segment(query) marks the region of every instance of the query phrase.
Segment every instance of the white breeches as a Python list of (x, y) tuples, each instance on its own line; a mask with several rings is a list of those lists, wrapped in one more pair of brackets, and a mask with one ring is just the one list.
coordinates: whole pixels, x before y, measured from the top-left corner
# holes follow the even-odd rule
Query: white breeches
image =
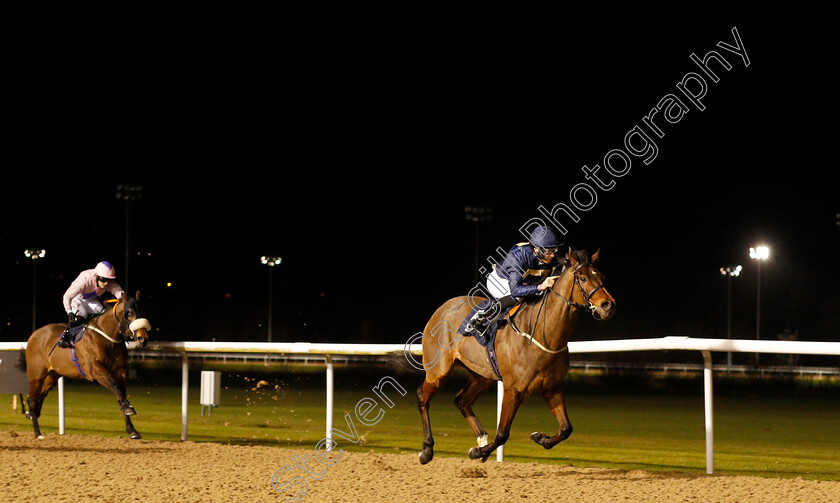
[(96, 314), (104, 312), (105, 308), (97, 296), (93, 296), (86, 299), (82, 295), (78, 295), (71, 300), (71, 309), (73, 313), (86, 319)]
[(498, 275), (495, 269), (487, 276), (487, 288), (489, 293), (496, 299), (511, 295), (509, 281), (499, 276)]

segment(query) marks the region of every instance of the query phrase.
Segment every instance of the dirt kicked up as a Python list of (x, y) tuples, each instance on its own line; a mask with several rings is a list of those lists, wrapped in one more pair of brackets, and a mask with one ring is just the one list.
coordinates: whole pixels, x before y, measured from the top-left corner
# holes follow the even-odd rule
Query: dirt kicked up
[[(419, 465), (416, 454), (384, 454), (348, 452), (316, 480), (305, 474), (307, 492), (298, 499), (302, 502), (476, 502), (489, 503), (518, 501), (555, 502), (781, 502), (840, 502), (840, 482), (732, 476), (707, 476), (657, 472), (627, 471), (527, 463), (481, 463), (463, 458), (436, 457), (428, 466)], [(281, 466), (292, 465), (312, 454), (312, 449), (295, 450), (257, 446), (235, 446), (206, 443), (153, 441), (52, 434), (38, 441), (28, 433), (0, 432), (0, 493), (3, 501), (16, 502), (218, 502), (291, 502), (302, 485), (292, 485), (283, 493), (272, 487), (272, 477)]]

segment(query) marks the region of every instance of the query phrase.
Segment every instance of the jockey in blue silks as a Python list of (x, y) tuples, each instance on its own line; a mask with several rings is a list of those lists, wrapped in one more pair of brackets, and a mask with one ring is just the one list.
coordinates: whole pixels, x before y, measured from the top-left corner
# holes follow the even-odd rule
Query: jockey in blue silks
[(538, 226), (531, 232), (528, 242), (518, 244), (509, 251), (501, 264), (495, 265), (493, 270), (487, 277), (487, 289), (496, 301), (486, 309), (478, 310), (470, 321), (471, 326), (481, 333), (501, 316), (520, 299), (534, 296), (553, 286), (558, 277), (550, 275), (555, 266), (560, 264), (559, 246), (563, 246), (553, 228), (546, 226)]

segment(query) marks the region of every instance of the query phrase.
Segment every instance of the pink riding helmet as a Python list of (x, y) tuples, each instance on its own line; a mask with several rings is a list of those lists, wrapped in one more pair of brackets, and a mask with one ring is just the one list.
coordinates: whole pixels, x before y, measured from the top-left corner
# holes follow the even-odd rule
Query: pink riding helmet
[(111, 279), (115, 279), (116, 275), (114, 267), (110, 263), (106, 261), (102, 261), (95, 266), (94, 272), (99, 276), (105, 278)]

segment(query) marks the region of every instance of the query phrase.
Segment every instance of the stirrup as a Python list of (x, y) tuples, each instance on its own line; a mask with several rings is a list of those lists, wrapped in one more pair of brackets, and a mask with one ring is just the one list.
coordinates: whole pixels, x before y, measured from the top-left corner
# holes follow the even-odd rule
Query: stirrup
[(62, 348), (73, 348), (73, 336), (69, 332), (69, 327), (65, 331), (60, 334), (58, 340), (57, 345)]
[(483, 310), (478, 310), (473, 316), (467, 323), (465, 328), (468, 332), (472, 332), (476, 334), (483, 334), (486, 330), (489, 324), (487, 319), (486, 314)]

